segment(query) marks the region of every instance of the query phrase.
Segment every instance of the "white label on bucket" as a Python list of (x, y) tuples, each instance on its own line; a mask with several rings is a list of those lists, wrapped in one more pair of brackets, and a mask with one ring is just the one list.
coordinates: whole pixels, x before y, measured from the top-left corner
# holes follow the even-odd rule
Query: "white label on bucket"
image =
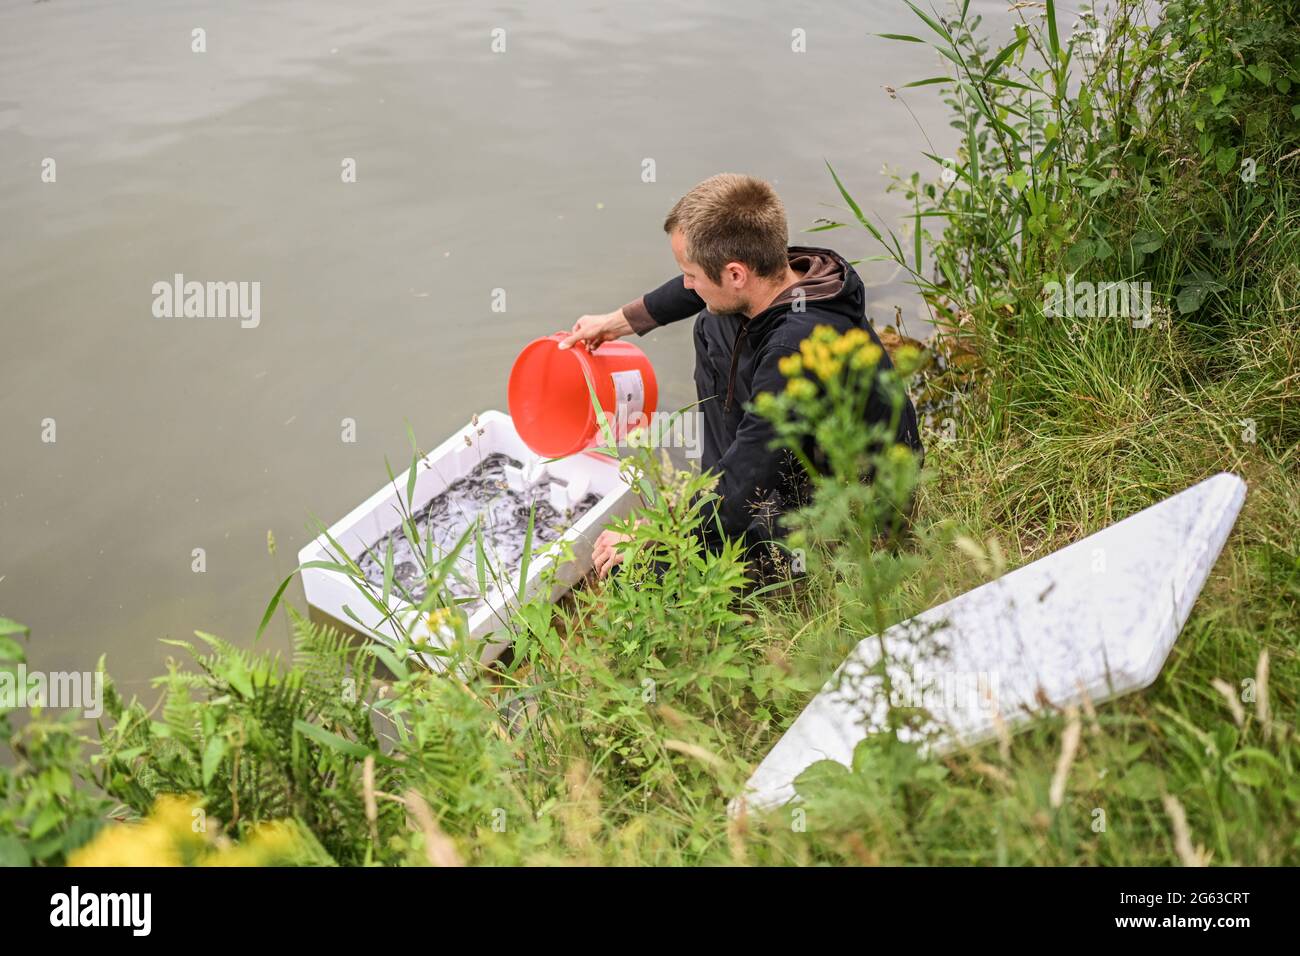
[(631, 420), (640, 417), (644, 407), (644, 384), (642, 374), (639, 370), (634, 369), (611, 373), (615, 391), (616, 403), (616, 420), (621, 423), (626, 422), (630, 425), (636, 424)]

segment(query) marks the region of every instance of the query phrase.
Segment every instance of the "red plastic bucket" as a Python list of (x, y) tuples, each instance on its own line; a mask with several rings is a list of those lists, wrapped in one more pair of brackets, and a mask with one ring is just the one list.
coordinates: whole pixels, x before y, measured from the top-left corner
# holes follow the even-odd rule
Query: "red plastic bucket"
[(654, 371), (646, 355), (632, 343), (615, 340), (602, 343), (593, 353), (581, 341), (564, 351), (557, 346), (571, 333), (561, 332), (533, 341), (520, 352), (513, 365), (508, 382), (508, 406), (516, 431), (525, 444), (537, 454), (549, 458), (565, 457), (605, 443), (588, 388), (589, 380), (617, 440), (621, 441), (637, 427), (640, 412), (647, 422), (657, 406), (658, 389)]

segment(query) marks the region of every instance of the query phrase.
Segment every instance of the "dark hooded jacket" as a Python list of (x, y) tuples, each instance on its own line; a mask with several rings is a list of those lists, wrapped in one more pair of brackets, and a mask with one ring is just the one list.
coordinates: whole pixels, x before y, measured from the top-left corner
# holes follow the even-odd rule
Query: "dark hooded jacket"
[[(781, 358), (800, 352), (800, 344), (819, 325), (829, 325), (841, 333), (855, 327), (864, 329), (883, 354), (877, 371), (893, 367), (865, 313), (865, 287), (853, 267), (833, 250), (811, 247), (788, 247), (790, 265), (802, 278), (786, 289), (764, 310), (754, 317), (713, 315), (694, 291), (686, 288), (680, 275), (624, 307), (624, 312), (637, 335), (703, 312), (699, 322), (723, 323), (712, 328), (697, 328), (697, 347), (709, 350), (706, 361), (697, 363), (697, 381), (707, 428), (719, 440), (706, 443), (701, 468), (719, 471), (717, 516), (725, 533), (733, 539), (743, 539), (752, 560), (758, 545), (782, 536), (775, 518), (807, 501), (809, 489), (803, 468), (789, 451), (768, 448), (775, 435), (770, 422), (744, 406), (762, 391), (779, 393), (787, 382), (777, 366)], [(914, 405), (907, 399), (901, 412), (896, 440), (922, 453)], [(893, 410), (875, 383), (865, 414), (864, 426), (891, 421)], [(709, 513), (704, 524), (706, 544), (716, 549), (715, 517)], [(812, 444), (803, 450), (813, 462), (823, 459)]]

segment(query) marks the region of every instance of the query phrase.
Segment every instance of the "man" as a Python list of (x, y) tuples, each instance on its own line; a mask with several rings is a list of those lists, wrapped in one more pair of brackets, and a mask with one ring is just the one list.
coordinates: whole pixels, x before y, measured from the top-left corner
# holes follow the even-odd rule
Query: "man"
[[(697, 185), (674, 205), (663, 225), (681, 274), (613, 313), (579, 317), (561, 348), (584, 342), (589, 348), (634, 332), (639, 335), (694, 315), (695, 381), (703, 419), (702, 468), (719, 472), (717, 512), (706, 512), (703, 543), (714, 551), (720, 542), (715, 531), (715, 515), (727, 537), (744, 542), (751, 568), (771, 568), (772, 543), (782, 536), (775, 519), (806, 501), (806, 476), (790, 451), (768, 449), (774, 433), (770, 422), (745, 407), (760, 391), (780, 392), (785, 384), (778, 360), (799, 352), (800, 343), (819, 325), (831, 325), (839, 332), (863, 327), (877, 346), (881, 344), (865, 315), (865, 289), (855, 270), (838, 253), (818, 247), (787, 247), (787, 222), (782, 202), (768, 183), (745, 175), (719, 174)], [(629, 537), (606, 529), (596, 540), (593, 559), (600, 578), (623, 559), (614, 546)], [(899, 422), (897, 440), (921, 452), (915, 409), (907, 400)], [(890, 421), (892, 410), (881, 395), (873, 393), (863, 425)], [(892, 367), (886, 353), (879, 368)]]

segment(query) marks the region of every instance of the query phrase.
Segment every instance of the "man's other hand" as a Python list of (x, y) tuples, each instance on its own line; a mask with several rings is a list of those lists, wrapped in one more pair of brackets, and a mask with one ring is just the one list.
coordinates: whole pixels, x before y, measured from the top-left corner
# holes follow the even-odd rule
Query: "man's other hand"
[(593, 349), (603, 342), (612, 340), (631, 334), (633, 330), (621, 308), (613, 312), (601, 315), (583, 315), (575, 323), (567, 338), (561, 341), (559, 348), (566, 349), (581, 341), (585, 343), (589, 349)]
[[(614, 548), (617, 544), (631, 540), (633, 536), (629, 534), (621, 533), (606, 529), (597, 537), (593, 550), (593, 564), (597, 572), (598, 578), (604, 578), (613, 567), (623, 561), (625, 555)], [(640, 525), (644, 520), (639, 518), (635, 524)]]

